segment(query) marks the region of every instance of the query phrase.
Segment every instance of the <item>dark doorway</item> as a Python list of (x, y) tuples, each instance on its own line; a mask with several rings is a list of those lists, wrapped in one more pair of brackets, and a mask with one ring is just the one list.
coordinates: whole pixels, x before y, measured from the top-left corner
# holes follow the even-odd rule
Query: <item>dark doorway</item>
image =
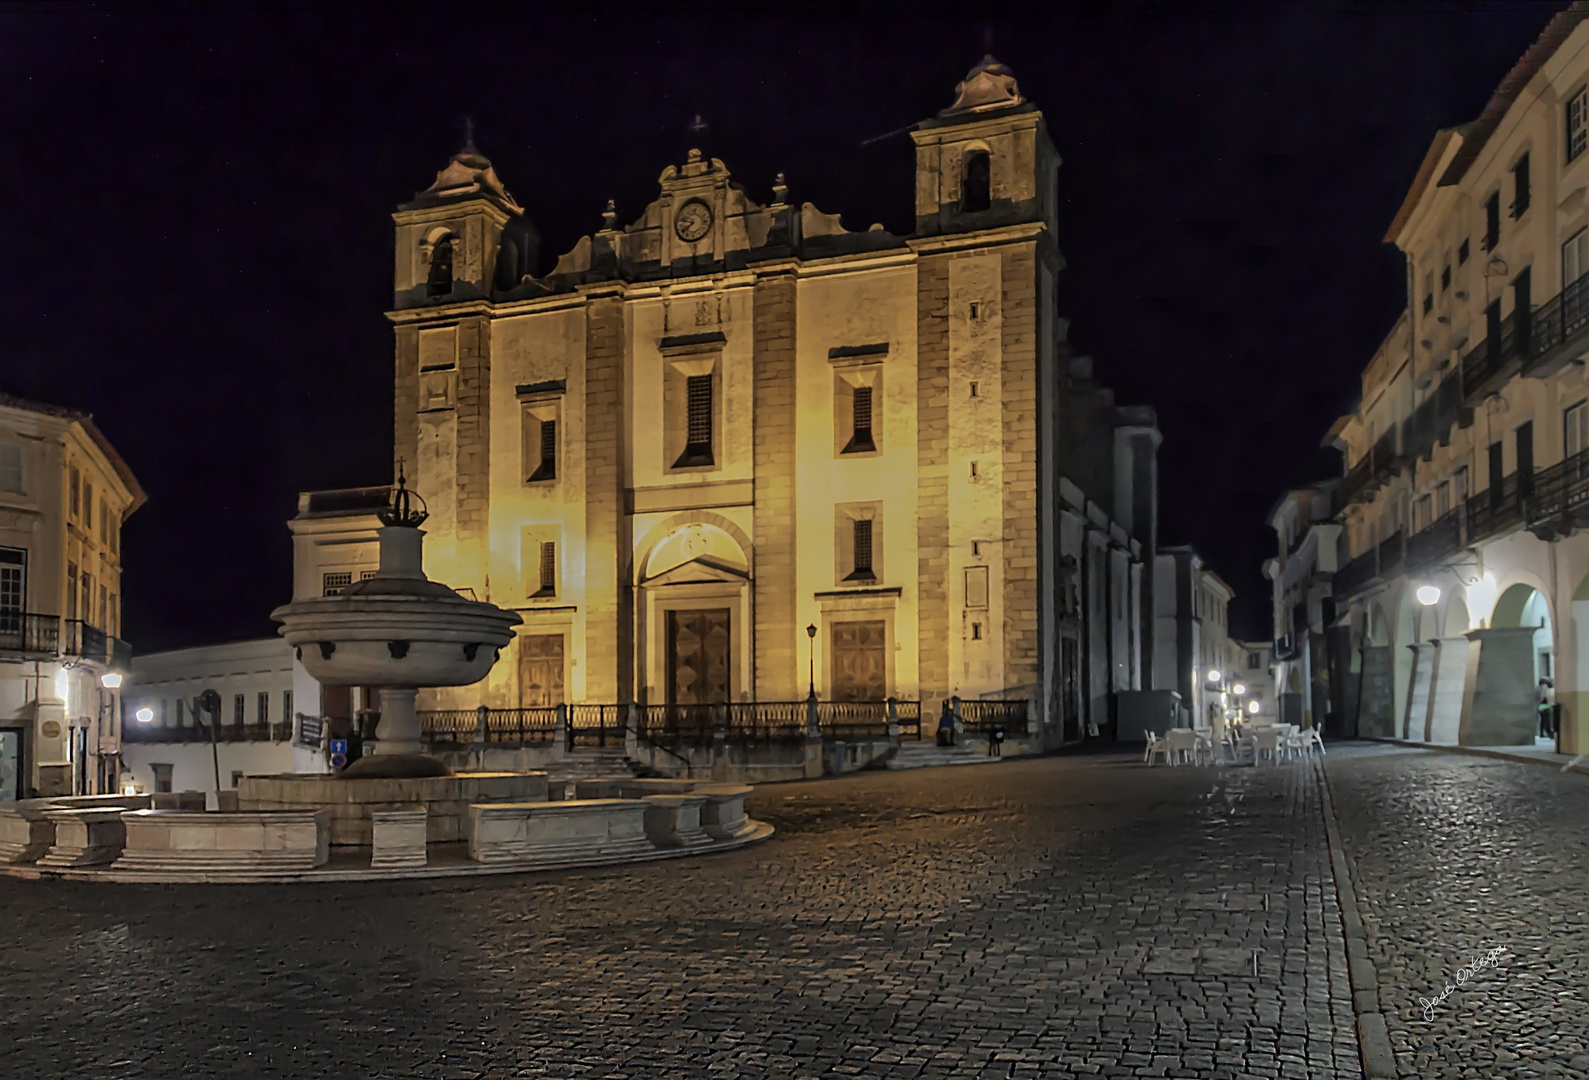
[(728, 609), (673, 611), (667, 613), (668, 656), (667, 691), (668, 702), (674, 704), (707, 704), (730, 700), (731, 683), (730, 636), (730, 613)]

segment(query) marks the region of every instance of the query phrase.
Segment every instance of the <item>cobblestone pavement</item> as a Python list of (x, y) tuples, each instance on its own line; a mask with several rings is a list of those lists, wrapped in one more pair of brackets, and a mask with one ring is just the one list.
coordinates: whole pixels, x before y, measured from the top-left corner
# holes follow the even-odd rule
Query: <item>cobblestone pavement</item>
[[(687, 862), (481, 881), (275, 887), (116, 886), (0, 879), (0, 1077), (728, 1077), (1359, 1077), (1342, 937), (1312, 767), (1146, 769), (1121, 757), (1078, 757), (858, 776), (760, 788), (751, 810), (781, 830), (763, 846)], [(1439, 963), (1466, 953), (1467, 939), (1442, 930)], [(1517, 925), (1503, 941), (1519, 951), (1544, 933)], [(1471, 1017), (1468, 1001), (1450, 1000), (1444, 1016)], [(1466, 794), (1475, 823), (1495, 815)], [(1464, 897), (1488, 882), (1463, 879)]]
[[(1380, 1002), (1403, 1077), (1589, 1077), (1589, 889), (1589, 780), (1537, 765), (1392, 747), (1353, 747), (1330, 752), (1327, 773), (1380, 986)], [(1456, 987), (1456, 973), (1503, 947), (1497, 963)], [(1449, 981), (1454, 991), (1425, 1018), (1420, 1001), (1438, 999)]]

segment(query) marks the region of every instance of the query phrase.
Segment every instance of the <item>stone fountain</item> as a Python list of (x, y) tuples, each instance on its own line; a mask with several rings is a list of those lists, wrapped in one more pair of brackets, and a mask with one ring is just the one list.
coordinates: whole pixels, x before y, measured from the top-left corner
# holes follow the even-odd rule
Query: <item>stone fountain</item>
[(421, 734), (415, 707), (419, 687), (472, 685), (485, 677), (521, 621), (517, 615), (488, 603), (469, 600), (425, 576), (422, 563), (423, 523), (428, 514), (401, 475), (391, 505), (379, 512), (379, 568), (373, 577), (351, 584), (336, 595), (294, 601), (271, 612), (308, 673), (324, 685), (377, 687), (380, 718), (372, 751), (339, 774), (346, 779), (408, 778), (452, 775), (450, 769), (436, 757), (421, 753)]

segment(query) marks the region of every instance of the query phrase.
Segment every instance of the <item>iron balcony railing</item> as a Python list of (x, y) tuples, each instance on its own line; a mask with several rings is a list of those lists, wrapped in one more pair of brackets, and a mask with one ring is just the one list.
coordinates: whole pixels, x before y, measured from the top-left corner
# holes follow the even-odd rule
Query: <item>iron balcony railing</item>
[(566, 714), (566, 745), (570, 749), (577, 747), (624, 747), (628, 728), (628, 706), (624, 704), (573, 704), (564, 706)]
[(1409, 537), (1406, 544), (1405, 569), (1410, 572), (1421, 569), (1461, 550), (1463, 546), (1463, 526), (1464, 508), (1459, 506), (1437, 519), (1425, 528)]
[(1026, 731), (1029, 702), (1024, 699), (977, 699), (958, 701), (959, 713), (964, 729), (986, 735), (995, 729), (1001, 729), (1007, 734)]
[(1525, 517), (1523, 503), (1519, 495), (1516, 472), (1489, 488), (1469, 498), (1466, 503), (1467, 543), (1472, 543), (1498, 534), (1522, 523)]
[(420, 710), (417, 714), (420, 724), (422, 739), (433, 744), (462, 745), (483, 742), (522, 745), (543, 745), (553, 743), (557, 721), (557, 708), (553, 706), (485, 710), (483, 728), (481, 709)]
[(1562, 536), (1589, 524), (1589, 451), (1584, 451), (1536, 473), (1534, 477), (1533, 492), (1528, 508), (1528, 524), (1543, 535)]
[(1378, 545), (1378, 577), (1389, 578), (1401, 570), (1404, 560), (1403, 533), (1399, 530)]
[[(154, 723), (129, 722), (123, 721), (122, 742), (127, 743), (151, 744), (156, 743), (210, 743), (212, 739), (209, 725), (199, 724), (188, 726), (164, 726)], [(292, 738), (292, 725), (288, 722), (241, 725), (222, 723), (215, 725), (214, 741), (227, 743), (246, 742), (285, 742)]]
[(1387, 479), (1395, 470), (1400, 461), (1398, 446), (1399, 425), (1393, 424), (1376, 442), (1371, 451), (1371, 481)]
[(1557, 295), (1533, 311), (1531, 321), (1530, 364), (1538, 365), (1550, 359), (1561, 346), (1571, 343), (1576, 344), (1579, 337), (1589, 330), (1589, 276), (1584, 276), (1569, 284)]
[(1371, 476), (1371, 459), (1366, 456), (1345, 473), (1336, 491), (1336, 509), (1340, 510), (1356, 501), (1368, 486)]
[(1339, 597), (1349, 596), (1359, 591), (1375, 579), (1377, 572), (1377, 546), (1353, 558), (1335, 572), (1332, 579), (1332, 592)]
[(39, 658), (57, 656), (60, 647), (61, 623), (59, 616), (30, 613), (14, 610), (2, 610), (0, 614), (0, 653)]

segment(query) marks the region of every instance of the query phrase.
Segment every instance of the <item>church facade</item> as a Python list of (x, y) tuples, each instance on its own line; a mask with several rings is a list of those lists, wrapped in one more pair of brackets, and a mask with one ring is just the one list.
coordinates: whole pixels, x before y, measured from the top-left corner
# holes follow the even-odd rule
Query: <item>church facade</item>
[[(535, 277), (538, 234), (472, 140), (395, 218), (395, 457), (428, 505), (426, 573), (522, 615), (519, 637), (483, 686), (431, 693), (430, 707), (518, 707), (565, 702), (799, 701), (812, 689), (826, 701), (920, 700), (928, 717), (945, 697), (1026, 699), (1040, 741), (1057, 746), (1106, 723), (1110, 694), (1143, 687), (1151, 653), (1151, 567), (1156, 526), (1156, 430), (1151, 410), (1118, 407), (1069, 349), (1056, 310), (1056, 175), (1060, 163), (1039, 110), (1021, 96), (1012, 72), (988, 57), (959, 86), (954, 104), (915, 129), (915, 232), (847, 231), (835, 216), (792, 202), (780, 175), (764, 205), (735, 183), (723, 162), (696, 152), (661, 172), (658, 197), (627, 225), (612, 211), (546, 274)], [(345, 533), (363, 520), (347, 517), (299, 556), (299, 592), (358, 570), (371, 553)]]

